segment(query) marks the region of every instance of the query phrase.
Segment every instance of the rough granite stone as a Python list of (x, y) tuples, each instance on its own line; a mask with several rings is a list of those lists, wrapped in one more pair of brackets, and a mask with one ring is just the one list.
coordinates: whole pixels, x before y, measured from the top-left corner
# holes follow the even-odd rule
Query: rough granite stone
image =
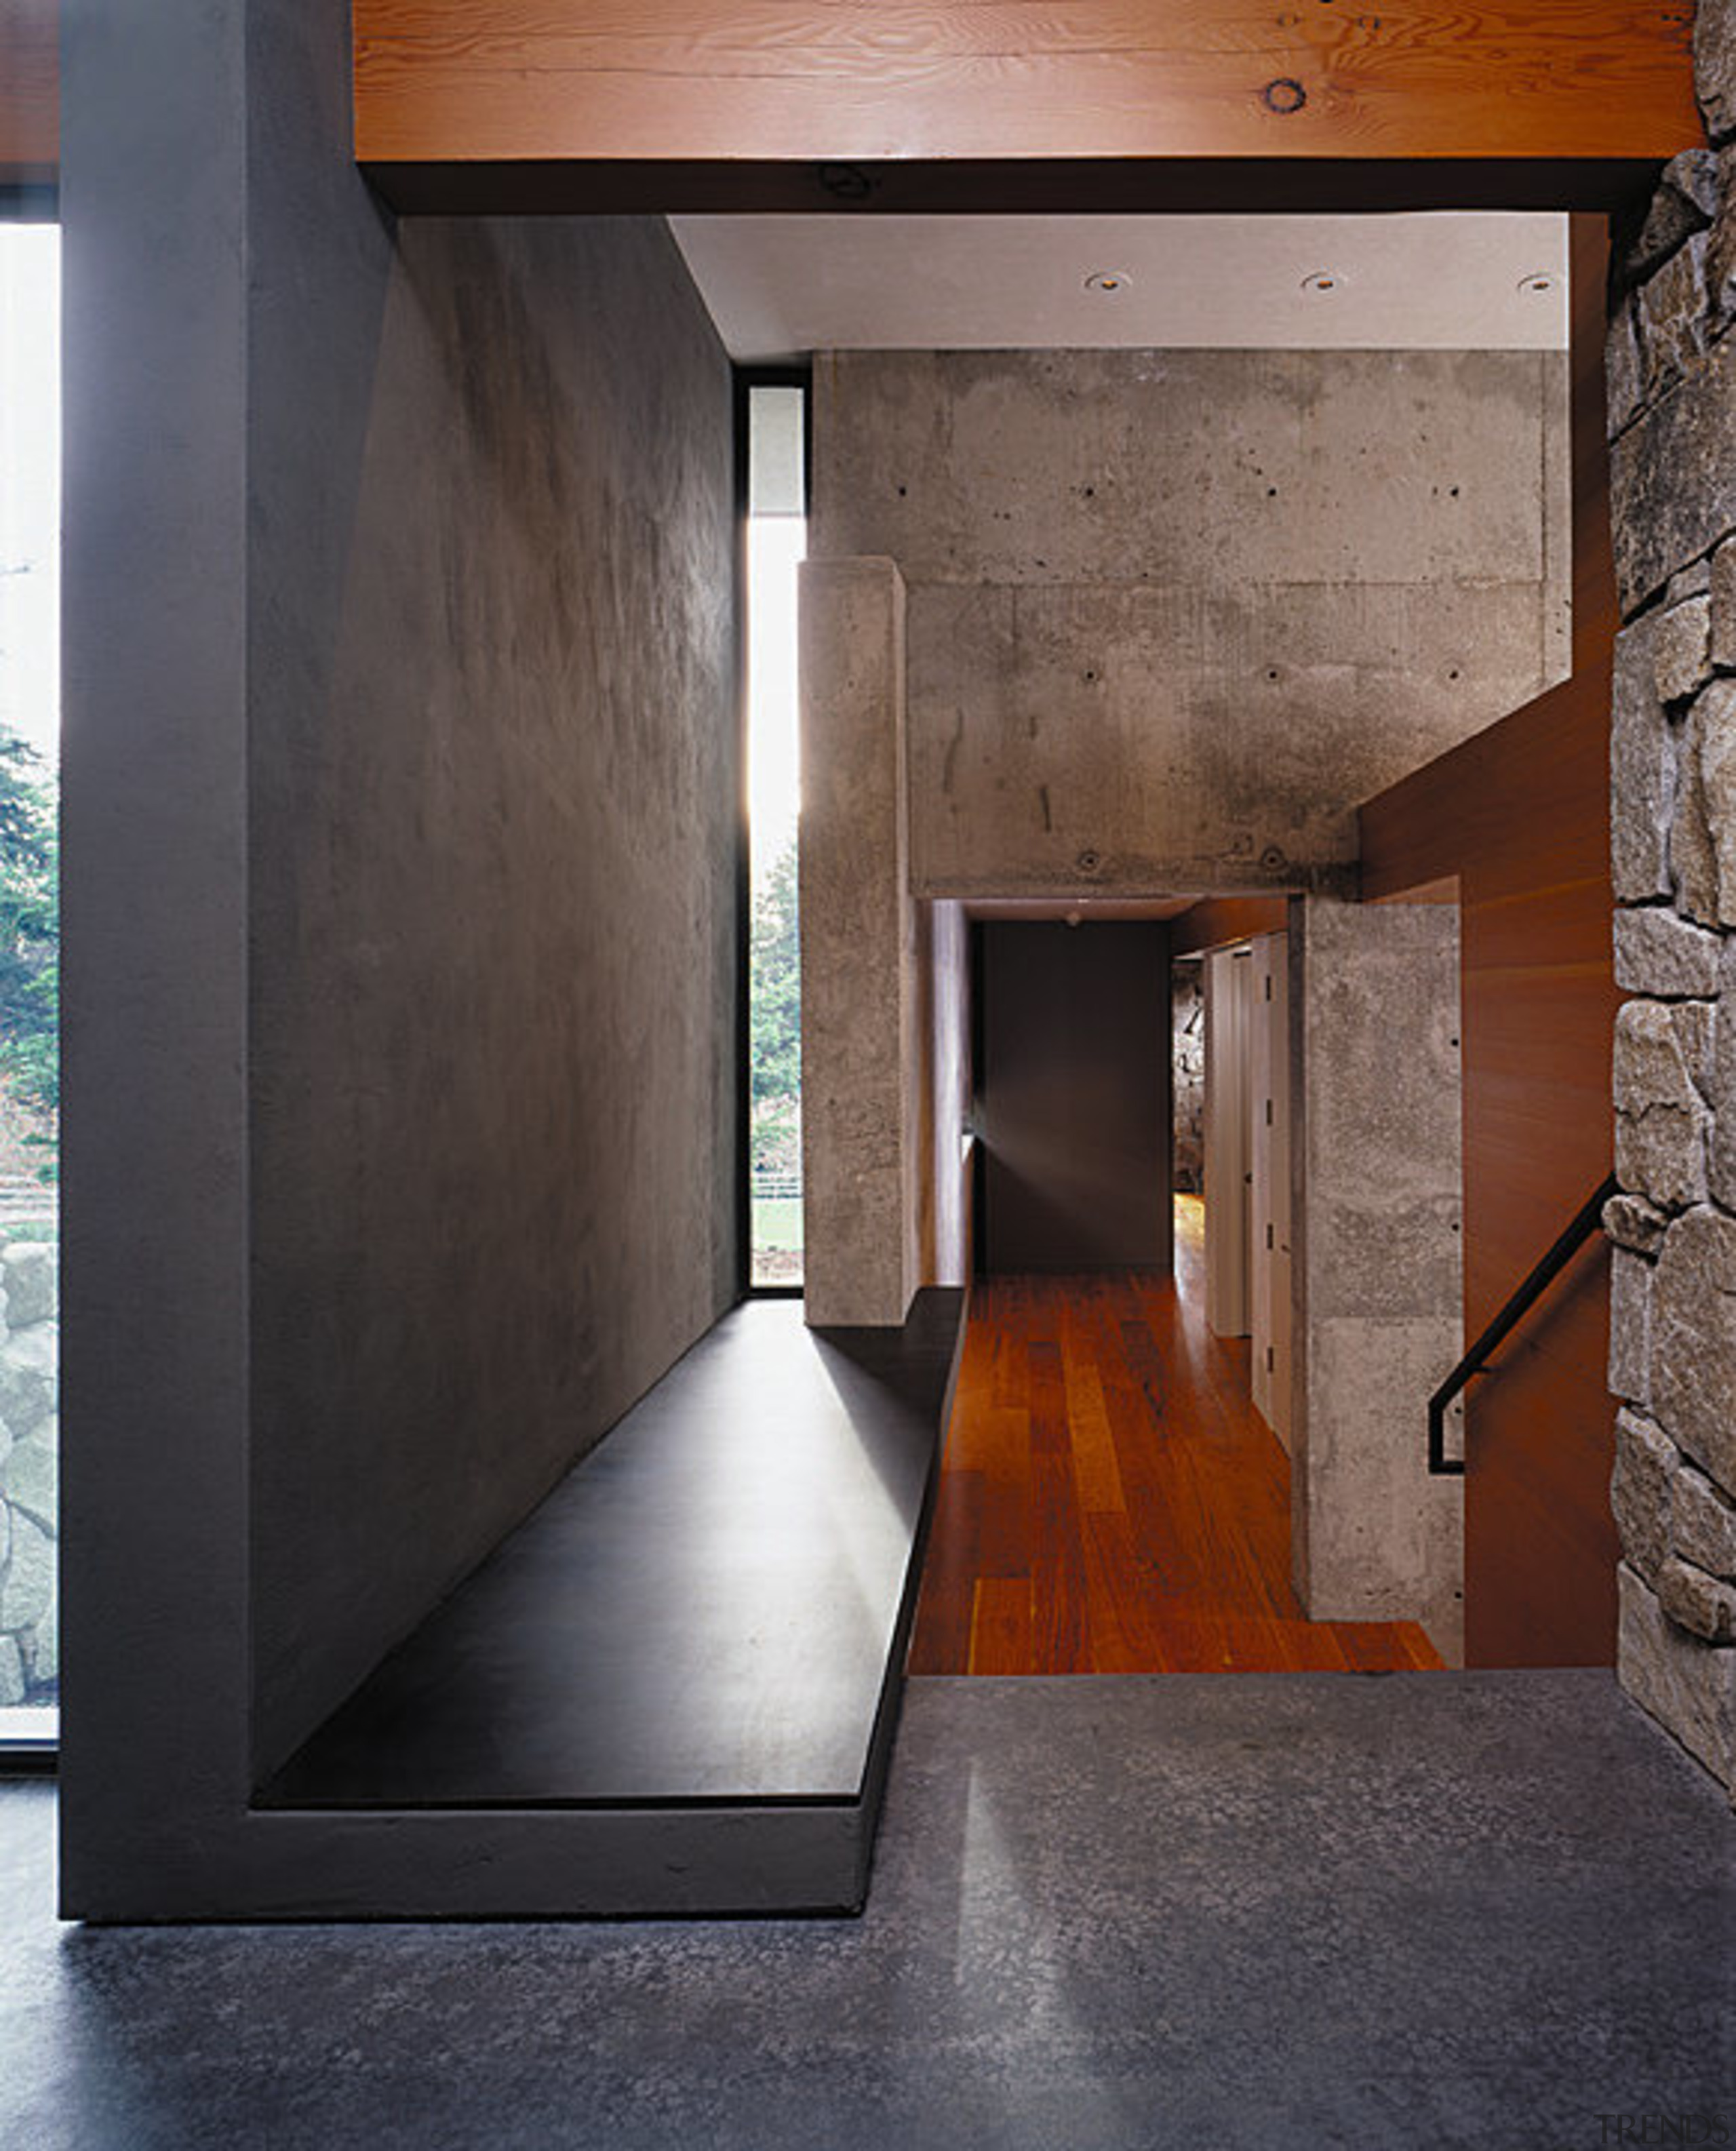
[(55, 1324), (38, 1323), (27, 1330), (11, 1336), (0, 1349), (0, 1419), (14, 1440), (22, 1440), (55, 1414), (58, 1402), (58, 1331)]
[(1678, 1625), (1716, 1647), (1736, 1640), (1736, 1587), (1715, 1578), (1693, 1565), (1672, 1555), (1661, 1566), (1655, 1582), (1659, 1602), (1667, 1616)]
[(1615, 1029), (1613, 1064), (1613, 1096), (1617, 1111), (1637, 1115), (1659, 1105), (1690, 1108), (1699, 1102), (1687, 1062), (1672, 1005), (1655, 1000), (1637, 999), (1626, 1001), (1618, 1010)]
[(1666, 905), (1617, 909), (1613, 919), (1615, 984), (1624, 992), (1669, 998), (1707, 997), (1717, 993), (1721, 938), (1685, 919)]
[(1623, 288), (1631, 288), (1647, 277), (1693, 234), (1710, 225), (1718, 208), (1718, 159), (1713, 150), (1696, 149), (1682, 152), (1664, 168), (1637, 235), (1621, 252), (1617, 279)]
[(0, 1253), (0, 1288), (3, 1288), (6, 1323), (13, 1332), (54, 1318), (58, 1311), (58, 1247), (52, 1243), (15, 1243)]
[(1713, 666), (1723, 671), (1736, 671), (1736, 539), (1726, 539), (1712, 557), (1709, 584), (1711, 613), (1709, 652)]
[(1650, 1587), (1625, 1562), (1619, 1570), (1618, 1678), (1629, 1694), (1663, 1725), (1728, 1789), (1736, 1787), (1736, 1651), (1712, 1649), (1670, 1622)]
[(15, 1706), (23, 1702), (26, 1691), (23, 1666), (18, 1644), (11, 1635), (0, 1635), (0, 1708)]
[(1694, 14), (1693, 53), (1696, 92), (1710, 140), (1718, 144), (1736, 133), (1736, 11), (1727, 0), (1700, 0)]
[(1715, 1009), (1712, 1002), (1703, 1000), (1685, 1000), (1668, 1004), (1671, 1020), (1690, 1080), (1703, 1101), (1709, 1101), (1713, 1091)]
[(1680, 386), (1624, 431), (1612, 449), (1612, 514), (1620, 600), (1624, 619), (1632, 617), (1683, 564), (1708, 552), (1736, 527), (1736, 341), (1726, 337)]
[(1714, 1024), (1713, 1046), (1708, 1096), (1714, 1116), (1708, 1141), (1708, 1186), (1714, 1198), (1727, 1209), (1736, 1211), (1736, 936), (1725, 940), (1720, 957), (1718, 1011)]
[(1602, 1217), (1605, 1232), (1614, 1243), (1642, 1256), (1653, 1257), (1659, 1250), (1670, 1221), (1668, 1215), (1641, 1197), (1621, 1192), (1607, 1202)]
[(1612, 1253), (1609, 1388), (1615, 1395), (1642, 1408), (1649, 1404), (1652, 1355), (1652, 1300), (1654, 1270), (1652, 1263), (1618, 1246)]
[(46, 1534), (27, 1517), (13, 1511), (12, 1552), (3, 1580), (0, 1580), (0, 1633), (31, 1627), (43, 1617), (53, 1598), (56, 1574), (56, 1549)]
[(1649, 401), (1665, 394), (1692, 371), (1704, 352), (1707, 326), (1706, 267), (1709, 241), (1705, 231), (1698, 231), (1664, 262), (1638, 294), (1639, 331), (1644, 392)]
[(51, 1420), (26, 1440), (17, 1443), (0, 1468), (0, 1494), (11, 1508), (23, 1513), (52, 1536), (58, 1535), (58, 1423)]
[(1697, 693), (1710, 675), (1711, 605), (1709, 596), (1698, 595), (1661, 614), (1652, 644), (1658, 697), (1666, 706), (1687, 701)]
[(1715, 335), (1725, 332), (1736, 316), (1736, 143), (1726, 146), (1719, 154), (1720, 209), (1711, 235), (1706, 266), (1708, 299)]
[(1707, 1192), (1706, 1141), (1709, 1116), (1694, 1081), (1673, 1006), (1650, 1000), (1625, 1003), (1617, 1017), (1615, 1043), (1616, 1170), (1623, 1188), (1668, 1211), (1703, 1201)]
[(1618, 634), (1616, 645), (1612, 716), (1612, 873), (1616, 896), (1623, 902), (1640, 902), (1672, 894), (1672, 826), (1676, 807), (1678, 741), (1657, 696), (1653, 650), (1658, 618), (1649, 614)]
[(1675, 1472), (1671, 1481), (1670, 1541), (1673, 1551), (1710, 1575), (1736, 1582), (1736, 1506), (1704, 1475), (1685, 1462)]
[(1612, 438), (1622, 432), (1638, 412), (1642, 399), (1643, 390), (1633, 303), (1631, 299), (1622, 302), (1610, 320), (1606, 347), (1607, 407), (1609, 433)]
[[(1666, 1237), (1649, 1295), (1649, 1409), (1666, 1433), (1719, 1485), (1736, 1485), (1736, 1220), (1703, 1206), (1675, 1220)], [(1618, 1250), (1615, 1259), (1640, 1265), (1640, 1258)]]
[(1714, 680), (1692, 703), (1681, 732), (1677, 792), (1670, 838), (1670, 860), (1678, 903), (1693, 917), (1708, 924), (1736, 924), (1736, 679)]
[(1707, 686), (1693, 704), (1703, 800), (1717, 868), (1718, 923), (1736, 926), (1736, 679), (1721, 678)]
[(1665, 590), (1663, 602), (1663, 609), (1670, 609), (1710, 591), (1711, 564), (1709, 558), (1702, 558), (1690, 563), (1671, 576)]
[(32, 1630), (27, 1632), (30, 1678), (38, 1683), (57, 1681), (59, 1673), (58, 1642), (59, 1596), (57, 1592)]
[(1675, 1447), (1649, 1420), (1626, 1409), (1618, 1413), (1616, 1422), (1614, 1460), (1610, 1489), (1612, 1507), (1626, 1557), (1642, 1575), (1653, 1580), (1671, 1551), (1671, 1484), (1680, 1457)]

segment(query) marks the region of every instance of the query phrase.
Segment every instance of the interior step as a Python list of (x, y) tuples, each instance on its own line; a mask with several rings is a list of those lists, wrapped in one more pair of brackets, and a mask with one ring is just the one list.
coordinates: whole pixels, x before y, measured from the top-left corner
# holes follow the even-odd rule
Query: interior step
[(750, 1300), (722, 1318), (277, 1773), (259, 1804), (326, 1810), (559, 1809), (564, 1819), (550, 1838), (550, 1903), (498, 1909), (583, 1915), (853, 1910), (862, 1903), (898, 1703), (925, 1526), (964, 1313), (962, 1290), (922, 1292), (902, 1329), (807, 1329), (796, 1300)]

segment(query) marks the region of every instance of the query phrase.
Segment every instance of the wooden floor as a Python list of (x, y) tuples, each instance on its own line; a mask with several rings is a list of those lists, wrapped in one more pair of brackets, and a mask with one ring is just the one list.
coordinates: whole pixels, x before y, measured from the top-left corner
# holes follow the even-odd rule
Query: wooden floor
[(1041, 1674), (1438, 1668), (1442, 1662), (1417, 1623), (1308, 1622), (1289, 1582), (1289, 1460), (1251, 1404), (1248, 1342), (1213, 1339), (1203, 1322), (1203, 1210), (1197, 1197), (1177, 1200), (1176, 1280), (1137, 1275), (987, 1278), (976, 1283), (908, 1665), (912, 1674)]

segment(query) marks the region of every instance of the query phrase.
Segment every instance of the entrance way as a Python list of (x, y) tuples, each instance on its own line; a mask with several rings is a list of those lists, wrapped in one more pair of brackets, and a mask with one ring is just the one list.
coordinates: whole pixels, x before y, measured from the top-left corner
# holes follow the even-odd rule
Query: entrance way
[(908, 1665), (912, 1673), (1035, 1674), (1425, 1668), (1442, 1663), (1418, 1623), (1308, 1621), (1290, 1581), (1290, 1464), (1280, 1442), (1253, 1408), (1248, 1340), (1217, 1339), (1206, 1324), (1202, 1202), (1177, 1197), (1173, 1278), (1130, 1271), (976, 1281)]

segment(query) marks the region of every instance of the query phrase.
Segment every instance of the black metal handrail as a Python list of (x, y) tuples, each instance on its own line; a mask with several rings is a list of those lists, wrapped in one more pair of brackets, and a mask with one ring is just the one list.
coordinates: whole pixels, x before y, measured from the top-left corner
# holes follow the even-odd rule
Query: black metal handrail
[(1465, 1469), (1463, 1459), (1448, 1459), (1445, 1449), (1445, 1417), (1450, 1406), (1474, 1376), (1486, 1370), (1486, 1362), (1599, 1226), (1605, 1205), (1618, 1190), (1619, 1182), (1612, 1173), (1596, 1190), (1429, 1401), (1429, 1472), (1436, 1475), (1460, 1475)]

